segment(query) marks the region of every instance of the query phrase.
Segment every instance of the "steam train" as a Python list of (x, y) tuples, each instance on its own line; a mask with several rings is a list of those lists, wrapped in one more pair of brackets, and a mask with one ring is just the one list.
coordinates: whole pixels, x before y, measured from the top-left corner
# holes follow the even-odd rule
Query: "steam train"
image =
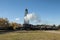
[(58, 30), (59, 28), (55, 26), (45, 25), (37, 25), (27, 24), (23, 24), (24, 31), (25, 30)]
[(0, 30), (58, 30), (59, 28), (55, 26), (54, 28), (54, 26), (46, 25), (38, 25), (26, 24), (22, 24), (24, 25), (17, 26), (14, 28), (13, 26), (7, 27), (3, 28), (5, 27), (1, 27)]

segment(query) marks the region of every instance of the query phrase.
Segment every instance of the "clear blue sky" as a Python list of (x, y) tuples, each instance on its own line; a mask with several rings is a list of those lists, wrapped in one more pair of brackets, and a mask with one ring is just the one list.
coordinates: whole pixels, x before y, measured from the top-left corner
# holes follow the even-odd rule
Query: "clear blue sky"
[(36, 13), (37, 16), (38, 14), (39, 18), (44, 22), (42, 23), (53, 24), (60, 24), (60, 1), (58, 0), (0, 0), (0, 17), (8, 18), (10, 22), (11, 21), (14, 21), (16, 17), (17, 18), (21, 18), (19, 19), (21, 20), (16, 22), (23, 23), (24, 19), (23, 21), (24, 16), (24, 12), (25, 8), (28, 8), (30, 14), (31, 13), (33, 12)]

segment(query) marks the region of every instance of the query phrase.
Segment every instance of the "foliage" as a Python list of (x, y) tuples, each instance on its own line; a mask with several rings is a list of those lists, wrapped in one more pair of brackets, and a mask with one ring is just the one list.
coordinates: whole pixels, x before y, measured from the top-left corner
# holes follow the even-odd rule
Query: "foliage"
[(15, 30), (17, 29), (15, 28), (21, 27), (21, 24), (15, 23), (17, 22), (12, 22), (11, 24), (10, 22), (10, 27), (11, 27)]
[(7, 18), (0, 18), (0, 29), (1, 27), (4, 28), (9, 27), (9, 22)]

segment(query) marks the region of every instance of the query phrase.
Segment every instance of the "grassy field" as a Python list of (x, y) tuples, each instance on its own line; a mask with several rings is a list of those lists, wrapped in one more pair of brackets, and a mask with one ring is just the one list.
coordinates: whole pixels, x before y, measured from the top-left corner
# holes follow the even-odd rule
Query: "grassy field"
[(2, 34), (0, 34), (0, 40), (60, 40), (60, 34), (50, 33), (45, 32), (41, 31), (18, 31), (14, 32), (10, 32)]

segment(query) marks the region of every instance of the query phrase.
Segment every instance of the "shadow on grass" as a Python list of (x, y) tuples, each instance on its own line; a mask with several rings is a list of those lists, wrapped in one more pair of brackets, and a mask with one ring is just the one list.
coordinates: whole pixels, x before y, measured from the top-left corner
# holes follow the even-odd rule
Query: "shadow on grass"
[(0, 30), (0, 34), (5, 34), (6, 33), (13, 32), (13, 30)]
[[(16, 32), (16, 33), (33, 33), (33, 32), (35, 33), (39, 31), (48, 31), (48, 30), (0, 30), (0, 34), (6, 34), (6, 33), (10, 33), (10, 32)], [(32, 31), (34, 31), (32, 32)]]
[[(0, 34), (4, 34), (12, 32), (21, 33), (32, 33), (39, 30), (0, 30)], [(34, 32), (32, 32), (32, 31), (33, 31)]]
[(0, 30), (0, 34), (4, 34), (12, 32), (21, 33), (29, 33), (31, 31), (29, 30), (30, 31), (24, 30)]

